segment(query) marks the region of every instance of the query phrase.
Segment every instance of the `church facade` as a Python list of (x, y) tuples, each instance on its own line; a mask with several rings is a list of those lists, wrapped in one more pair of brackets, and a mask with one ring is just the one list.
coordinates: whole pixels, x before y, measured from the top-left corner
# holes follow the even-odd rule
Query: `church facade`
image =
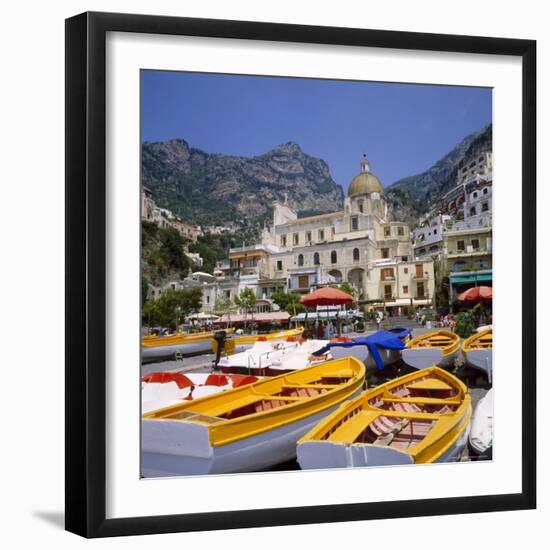
[[(220, 263), (217, 282), (225, 287), (225, 298), (232, 298), (231, 291), (227, 292), (229, 281), (234, 280), (235, 293), (243, 285), (238, 282), (247, 279), (247, 286), (255, 286), (258, 298), (268, 299), (272, 291), (283, 290), (305, 294), (320, 286), (349, 282), (354, 288), (360, 304), (367, 304), (374, 309), (385, 308), (396, 314), (404, 314), (410, 306), (433, 305), (434, 289), (433, 261), (429, 258), (415, 261), (410, 229), (406, 223), (389, 221), (383, 186), (371, 170), (368, 161), (363, 159), (359, 173), (350, 183), (343, 210), (320, 215), (301, 218), (286, 203), (274, 202), (272, 225), (262, 231), (261, 242), (251, 246), (231, 249), (228, 261)], [(209, 295), (208, 304), (214, 304), (216, 296)], [(205, 288), (205, 296), (210, 291)]]

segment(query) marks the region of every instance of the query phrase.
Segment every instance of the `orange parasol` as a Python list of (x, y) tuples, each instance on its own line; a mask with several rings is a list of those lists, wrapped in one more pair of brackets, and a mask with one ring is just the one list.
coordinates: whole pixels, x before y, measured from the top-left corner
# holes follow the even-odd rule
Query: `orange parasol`
[(353, 297), (346, 293), (338, 289), (330, 287), (325, 287), (312, 292), (300, 299), (300, 303), (308, 307), (323, 306), (348, 304), (354, 301)]
[(493, 295), (493, 290), (491, 287), (483, 286), (476, 286), (478, 287), (473, 287), (460, 294), (458, 297), (458, 301), (471, 302), (487, 302), (492, 301)]

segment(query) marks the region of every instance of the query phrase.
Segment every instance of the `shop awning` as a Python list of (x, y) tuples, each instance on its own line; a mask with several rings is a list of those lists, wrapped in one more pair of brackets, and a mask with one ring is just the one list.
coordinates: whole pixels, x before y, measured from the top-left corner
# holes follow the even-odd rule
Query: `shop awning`
[(477, 275), (450, 276), (450, 280), (452, 284), (471, 283), (486, 281), (492, 281), (492, 274), (481, 274)]

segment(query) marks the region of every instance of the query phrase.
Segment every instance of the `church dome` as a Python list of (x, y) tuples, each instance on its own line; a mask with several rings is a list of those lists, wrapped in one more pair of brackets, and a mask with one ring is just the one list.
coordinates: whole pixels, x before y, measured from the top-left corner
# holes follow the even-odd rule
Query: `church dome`
[(383, 196), (384, 192), (380, 179), (370, 171), (369, 162), (365, 159), (361, 163), (361, 171), (351, 182), (348, 189), (348, 195), (349, 197), (362, 194), (368, 194), (376, 192)]

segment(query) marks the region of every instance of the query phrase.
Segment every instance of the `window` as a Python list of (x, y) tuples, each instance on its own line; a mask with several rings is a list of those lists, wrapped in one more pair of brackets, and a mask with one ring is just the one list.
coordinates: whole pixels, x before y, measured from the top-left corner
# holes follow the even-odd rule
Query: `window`
[(392, 299), (392, 286), (390, 285), (384, 285), (384, 299), (389, 301), (390, 300)]
[(360, 213), (363, 213), (364, 212), (363, 201), (359, 201), (358, 204), (358, 209)]
[(488, 202), (483, 202), (482, 205), (482, 209), (481, 207), (482, 212), (485, 212), (489, 210), (489, 206)]
[(476, 192), (473, 193), (473, 197), (475, 200), (478, 196), (478, 193)]
[(404, 274), (408, 274), (408, 267), (405, 267), (404, 270)]
[(281, 238), (281, 245), (282, 247), (286, 247), (287, 243), (286, 235), (282, 235)]
[(472, 246), (474, 250), (478, 250), (479, 248), (479, 239), (472, 239), (471, 242)]
[(452, 270), (457, 271), (461, 271), (467, 269), (469, 269), (466, 261), (461, 260), (456, 262), (455, 262), (452, 267)]
[(424, 248), (422, 248), (418, 250), (418, 255), (424, 255), (426, 253), (426, 249)]
[(283, 267), (281, 259), (280, 261), (279, 259), (276, 263), (276, 267), (277, 271), (282, 271)]
[(489, 261), (486, 259), (479, 259), (481, 260), (477, 260), (474, 264), (474, 267), (480, 269), (485, 269), (489, 268)]
[(309, 276), (307, 275), (302, 275), (298, 277), (298, 284), (299, 288), (309, 288)]
[(438, 233), (438, 231), (436, 227), (434, 230), (434, 235)]
[(318, 232), (318, 237), (320, 241), (323, 241), (325, 239), (324, 230), (322, 229), (321, 228)]
[(409, 290), (408, 289), (408, 285), (403, 285), (402, 289), (403, 293), (404, 294), (408, 294)]
[(470, 216), (475, 216), (476, 214), (476, 209), (474, 206), (470, 208), (469, 213)]
[(393, 268), (385, 268), (381, 269), (381, 280), (394, 280), (394, 272)]
[(210, 296), (207, 295), (206, 298), (206, 303), (209, 304), (210, 302)]
[(404, 236), (404, 227), (400, 226), (398, 228), (398, 236)]
[(407, 262), (409, 258), (407, 257), (409, 256), (402, 256), (401, 259), (401, 261), (406, 262)]
[(463, 240), (459, 240), (458, 242), (457, 240), (457, 249), (459, 252), (463, 252), (465, 249), (465, 245)]
[(336, 264), (337, 262), (337, 252), (335, 251), (331, 251), (331, 262), (332, 264)]
[(483, 190), (483, 194), (485, 195), (488, 194), (488, 188), (484, 188)]
[(424, 282), (418, 282), (417, 285), (417, 298), (424, 298), (425, 296)]
[(354, 248), (353, 251), (353, 261), (359, 261), (360, 259), (360, 253), (358, 248)]
[(389, 248), (381, 248), (382, 258), (386, 259), (389, 258)]
[(358, 229), (358, 218), (357, 216), (353, 216), (351, 219), (351, 231), (357, 231)]
[(314, 265), (320, 265), (320, 257), (318, 252), (316, 252), (315, 254), (314, 252), (313, 261)]
[(423, 277), (423, 264), (416, 264), (415, 267), (415, 276), (421, 278)]
[(334, 239), (335, 235), (335, 229), (333, 226), (331, 229), (331, 238)]
[(384, 227), (384, 236), (387, 237), (391, 235), (391, 227)]
[(309, 243), (312, 241), (312, 236), (311, 231), (307, 231), (306, 234), (306, 242)]
[(299, 235), (298, 233), (294, 233), (293, 236), (293, 244), (296, 245), (299, 243)]
[(298, 266), (303, 266), (304, 264), (304, 256), (301, 254), (299, 254), (298, 257)]

